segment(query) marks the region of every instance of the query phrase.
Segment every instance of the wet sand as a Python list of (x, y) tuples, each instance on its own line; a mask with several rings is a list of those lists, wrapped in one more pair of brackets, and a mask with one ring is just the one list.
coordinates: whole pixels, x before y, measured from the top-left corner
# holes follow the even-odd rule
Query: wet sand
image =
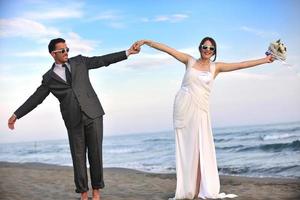
[[(62, 200), (78, 200), (80, 195), (75, 193), (75, 189), (73, 179), (73, 171), (72, 167), (68, 167), (44, 164), (36, 163), (26, 163), (22, 164), (14, 163), (0, 162), (0, 199), (7, 200)], [(147, 173), (129, 169), (119, 168), (104, 168), (104, 174), (106, 187), (101, 192), (102, 200), (166, 200), (174, 195), (176, 184), (176, 178), (175, 174), (161, 174)], [(292, 200), (300, 200), (300, 179), (257, 178), (253, 178), (236, 176), (221, 176), (221, 192), (237, 194), (238, 196), (235, 200)]]

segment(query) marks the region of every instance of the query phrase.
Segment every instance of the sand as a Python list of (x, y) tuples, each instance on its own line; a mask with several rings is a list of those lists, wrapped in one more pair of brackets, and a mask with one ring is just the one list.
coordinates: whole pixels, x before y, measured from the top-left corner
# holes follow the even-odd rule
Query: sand
[[(35, 163), (26, 163), (22, 164), (14, 163), (0, 162), (0, 199), (7, 200), (62, 200), (78, 200), (80, 195), (75, 193), (73, 178), (73, 171), (72, 167), (68, 167)], [(106, 187), (101, 192), (102, 200), (166, 200), (174, 195), (176, 184), (176, 178), (175, 174), (159, 174), (147, 173), (129, 169), (117, 168), (104, 168), (104, 174)], [(300, 200), (300, 179), (257, 178), (253, 178), (236, 176), (221, 176), (221, 192), (232, 193), (240, 196), (234, 200), (268, 200)]]

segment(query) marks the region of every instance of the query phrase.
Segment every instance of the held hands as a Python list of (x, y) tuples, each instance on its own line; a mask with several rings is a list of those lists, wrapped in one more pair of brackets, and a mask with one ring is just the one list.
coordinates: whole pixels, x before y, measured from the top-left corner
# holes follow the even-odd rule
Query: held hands
[(128, 55), (135, 54), (136, 54), (140, 52), (140, 46), (138, 42), (136, 42), (126, 51), (128, 51)]
[(14, 114), (9, 118), (8, 122), (8, 126), (12, 131), (14, 129), (14, 125), (17, 119), (17, 116)]
[(136, 54), (140, 52), (141, 48), (142, 45), (147, 44), (151, 46), (151, 41), (145, 40), (138, 40), (140, 41), (136, 41), (128, 50), (128, 53), (129, 55), (134, 54)]

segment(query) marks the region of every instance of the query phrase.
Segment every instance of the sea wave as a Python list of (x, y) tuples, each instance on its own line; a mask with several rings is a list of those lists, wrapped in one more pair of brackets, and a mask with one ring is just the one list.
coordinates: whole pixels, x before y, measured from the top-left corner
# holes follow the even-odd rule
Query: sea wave
[(288, 177), (295, 178), (299, 177), (299, 173), (300, 165), (283, 166), (269, 167), (265, 167), (262, 165), (259, 167), (251, 167), (247, 166), (233, 167), (222, 167), (218, 168), (220, 174), (231, 175), (248, 175), (276, 177)]
[(238, 130), (231, 130), (219, 132), (215, 133), (218, 135), (235, 135), (235, 136), (239, 135), (243, 136), (248, 135), (258, 134), (275, 133), (292, 133), (297, 132), (299, 136), (300, 128), (300, 126), (295, 126), (297, 127), (291, 127), (273, 128), (265, 128), (267, 127), (259, 128), (246, 129)]
[(173, 140), (172, 139), (162, 138), (154, 138), (152, 139), (146, 139), (141, 142), (145, 142), (150, 143), (155, 142), (171, 142), (172, 144)]
[(244, 174), (248, 173), (250, 171), (250, 167), (221, 167), (223, 168), (218, 168), (219, 172), (223, 174), (229, 174), (233, 175)]
[(238, 150), (236, 151), (240, 152), (251, 151), (255, 150), (259, 150), (271, 152), (279, 152), (284, 150), (299, 151), (300, 151), (300, 142), (299, 140), (295, 140), (295, 141), (288, 143), (280, 143), (270, 144), (266, 144), (255, 146), (241, 148)]
[(296, 134), (286, 133), (285, 134), (275, 135), (263, 135), (259, 138), (262, 138), (260, 139), (264, 141), (269, 140), (285, 139), (289, 138), (298, 137), (300, 136), (300, 134)]
[(137, 148), (118, 148), (116, 149), (109, 149), (104, 151), (104, 153), (111, 154), (129, 154), (143, 152), (144, 150), (140, 148), (141, 149)]
[(244, 146), (242, 145), (237, 145), (233, 146), (228, 146), (222, 147), (216, 146), (216, 149), (225, 150), (237, 149), (244, 148)]
[(251, 171), (256, 172), (265, 173), (263, 172), (275, 173), (286, 172), (288, 170), (292, 170), (299, 171), (300, 167), (300, 165), (294, 165), (290, 166), (277, 166), (269, 168), (264, 168), (254, 169)]

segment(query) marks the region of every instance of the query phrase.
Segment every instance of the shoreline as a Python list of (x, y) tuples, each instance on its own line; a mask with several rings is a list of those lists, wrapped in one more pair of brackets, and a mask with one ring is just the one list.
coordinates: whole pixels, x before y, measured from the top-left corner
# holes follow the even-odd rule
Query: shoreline
[[(13, 163), (0, 161), (0, 191), (2, 195), (1, 199), (9, 200), (44, 199), (79, 199), (79, 194), (74, 193), (75, 188), (73, 180), (73, 167), (39, 163)], [(167, 199), (174, 196), (176, 185), (176, 177), (175, 173), (152, 173), (123, 168), (104, 168), (105, 189), (101, 190), (102, 200), (115, 200), (119, 199), (130, 200), (160, 200)], [(221, 188), (221, 192), (237, 194), (239, 197), (234, 199), (251, 199), (255, 200), (264, 199), (281, 200), (289, 199), (293, 200), (300, 199), (300, 179), (286, 178), (272, 178), (268, 177), (264, 178), (238, 176), (220, 175)]]
[[(6, 161), (0, 161), (0, 166), (2, 165), (6, 165), (6, 164), (11, 166), (16, 165), (16, 166), (20, 165), (24, 165), (26, 167), (30, 166), (37, 167), (47, 168), (48, 167), (57, 167), (68, 168), (72, 168), (72, 166), (66, 165), (53, 164), (37, 162), (22, 162), (22, 163)], [(220, 177), (230, 177), (235, 178), (233, 177), (252, 179), (268, 179), (273, 180), (271, 179), (280, 180), (299, 180), (300, 182), (300, 177), (281, 177), (261, 176), (253, 176), (237, 175), (223, 174), (219, 174)], [(155, 175), (155, 174), (162, 175), (166, 174), (167, 175), (176, 174), (176, 172), (155, 172), (145, 171), (137, 169), (126, 168), (122, 167), (104, 167), (104, 171), (106, 169), (110, 170), (113, 169), (118, 169), (123, 170), (121, 169), (127, 170), (131, 170), (143, 173), (147, 173)]]

